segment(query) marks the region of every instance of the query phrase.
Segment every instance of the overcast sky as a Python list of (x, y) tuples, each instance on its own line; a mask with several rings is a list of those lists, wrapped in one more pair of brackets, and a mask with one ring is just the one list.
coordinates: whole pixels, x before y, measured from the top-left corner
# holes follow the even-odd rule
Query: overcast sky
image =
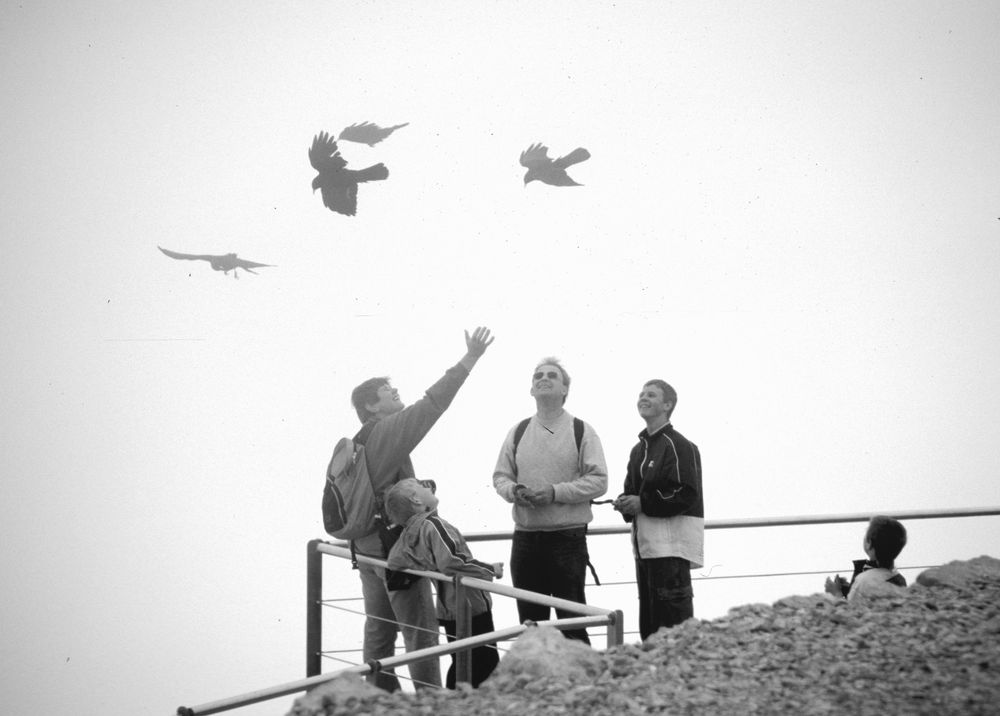
[[(491, 472), (506, 430), (534, 410), (528, 380), (538, 358), (558, 355), (574, 378), (567, 408), (593, 425), (602, 439), (616, 495), (640, 423), (633, 404), (643, 381), (660, 376), (679, 390), (674, 425), (702, 448), (707, 519), (998, 506), (1000, 406), (1000, 7), (996, 3), (340, 2), (98, 2), (3, 2), (0, 143), (2, 488), (0, 538), (3, 702), (9, 713), (158, 714), (304, 676), (305, 543), (323, 535), (319, 508), (324, 468), (336, 439), (357, 429), (349, 391), (366, 377), (388, 374), (409, 403), (464, 354), (463, 330), (487, 324), (497, 336), (446, 415), (413, 455), (419, 475), (439, 481), (442, 514), (467, 533), (510, 529), (509, 507), (492, 492)], [(708, 535), (705, 575), (842, 569), (860, 554), (861, 524), (835, 528)], [(312, 191), (307, 150), (314, 134), (363, 121), (407, 125), (376, 146), (340, 143), (351, 168), (385, 162), (390, 178), (360, 187), (357, 217), (333, 214)], [(905, 564), (928, 564), (991, 553), (1000, 534), (997, 518), (912, 522)], [(800, 583), (698, 582), (695, 613), (711, 619), (735, 604), (822, 589), (822, 576)], [(533, 142), (546, 142), (553, 157), (584, 146), (593, 157), (570, 170), (580, 187), (523, 186), (519, 154)], [(232, 279), (201, 262), (168, 259), (156, 249), (238, 256), (272, 266)], [(601, 578), (632, 569), (626, 537), (591, 542)], [(619, 596), (592, 590), (591, 602), (637, 611), (631, 586)], [(249, 716), (286, 713), (290, 698), (244, 710)], [(343, 629), (342, 645), (360, 644), (360, 623)], [(595, 524), (620, 524), (610, 509), (596, 508)], [(507, 560), (504, 545), (480, 555)]]

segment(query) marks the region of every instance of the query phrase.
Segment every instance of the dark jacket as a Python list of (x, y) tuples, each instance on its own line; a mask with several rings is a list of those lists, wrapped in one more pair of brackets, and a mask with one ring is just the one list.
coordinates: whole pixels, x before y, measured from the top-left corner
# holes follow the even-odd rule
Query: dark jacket
[[(642, 514), (652, 517), (671, 517), (683, 514), (694, 517), (704, 518), (701, 463), (700, 453), (696, 445), (685, 438), (668, 423), (651, 435), (645, 429), (639, 433), (639, 442), (633, 447), (629, 459), (623, 494), (640, 496)], [(624, 514), (625, 522), (631, 522), (634, 517)]]

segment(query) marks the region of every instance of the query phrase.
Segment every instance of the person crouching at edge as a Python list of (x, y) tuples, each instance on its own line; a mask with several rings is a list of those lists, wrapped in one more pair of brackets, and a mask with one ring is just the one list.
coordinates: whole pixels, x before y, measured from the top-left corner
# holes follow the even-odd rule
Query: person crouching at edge
[(907, 534), (904, 526), (896, 519), (882, 515), (876, 515), (870, 521), (863, 540), (863, 548), (868, 560), (853, 560), (854, 570), (850, 581), (845, 580), (839, 575), (826, 580), (825, 591), (835, 596), (845, 597), (851, 602), (877, 591), (885, 584), (906, 588), (907, 584), (905, 577), (895, 569), (895, 560), (907, 542)]
[[(388, 516), (394, 524), (403, 525), (403, 530), (390, 551), (387, 562), (390, 570), (415, 569), (440, 572), (451, 576), (459, 574), (489, 581), (503, 576), (503, 563), (488, 564), (474, 559), (461, 532), (437, 513), (439, 500), (432, 489), (414, 479), (405, 479), (395, 484), (386, 494), (385, 507)], [(490, 594), (478, 589), (464, 589), (471, 616), (471, 636), (494, 631)], [(449, 642), (456, 640), (457, 595), (454, 583), (442, 581), (437, 583), (437, 616)], [(494, 643), (473, 648), (471, 654), (472, 686), (476, 687), (490, 675), (499, 662), (497, 649)], [(456, 663), (454, 653), (446, 677), (446, 688), (456, 689)]]

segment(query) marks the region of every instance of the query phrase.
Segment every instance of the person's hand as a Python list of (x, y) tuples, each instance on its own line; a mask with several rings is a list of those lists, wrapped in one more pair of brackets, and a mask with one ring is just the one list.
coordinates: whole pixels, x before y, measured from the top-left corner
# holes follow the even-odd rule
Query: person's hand
[(471, 337), (466, 329), (465, 333), (465, 337), (468, 353), (474, 357), (477, 358), (483, 355), (487, 348), (494, 340), (489, 329), (485, 327), (477, 327), (474, 331)]
[(825, 584), (825, 591), (830, 594), (841, 598), (844, 596), (843, 587), (846, 582), (840, 575), (836, 575), (834, 578), (827, 577)]
[(550, 504), (554, 502), (554, 486), (547, 486), (536, 490), (528, 490), (527, 498), (534, 507), (541, 507)]
[(613, 508), (625, 515), (635, 516), (641, 512), (641, 499), (636, 495), (620, 495), (613, 503)]
[(504, 562), (498, 562), (496, 563), (492, 563), (492, 567), (494, 572), (494, 578), (498, 580), (502, 578), (504, 574)]
[(514, 501), (516, 505), (527, 507), (534, 507), (533, 503), (530, 501), (529, 496), (531, 492), (524, 484), (517, 484), (514, 489)]

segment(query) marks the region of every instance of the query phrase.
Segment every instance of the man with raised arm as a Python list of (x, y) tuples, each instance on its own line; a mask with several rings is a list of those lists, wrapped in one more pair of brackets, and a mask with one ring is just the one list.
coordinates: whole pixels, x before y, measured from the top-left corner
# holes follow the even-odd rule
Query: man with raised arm
[[(353, 440), (364, 445), (368, 472), (379, 498), (397, 481), (416, 477), (410, 454), (448, 407), (478, 360), (493, 341), (488, 328), (478, 326), (471, 336), (465, 331), (466, 353), (457, 364), (446, 371), (443, 377), (428, 389), (423, 397), (407, 407), (387, 377), (374, 377), (358, 385), (352, 392), (352, 403), (363, 426)], [(364, 662), (393, 657), (397, 632), (401, 628), (407, 652), (438, 645), (438, 624), (430, 585), (427, 579), (418, 579), (404, 589), (387, 589), (385, 569), (358, 562), (366, 614), (363, 649)], [(417, 689), (441, 686), (440, 666), (437, 657), (410, 664), (409, 671)], [(375, 522), (369, 534), (354, 541), (353, 548), (358, 554), (385, 559), (391, 546), (383, 544), (383, 533)], [(399, 690), (399, 683), (393, 669), (386, 669), (368, 677), (369, 682), (388, 691)]]

